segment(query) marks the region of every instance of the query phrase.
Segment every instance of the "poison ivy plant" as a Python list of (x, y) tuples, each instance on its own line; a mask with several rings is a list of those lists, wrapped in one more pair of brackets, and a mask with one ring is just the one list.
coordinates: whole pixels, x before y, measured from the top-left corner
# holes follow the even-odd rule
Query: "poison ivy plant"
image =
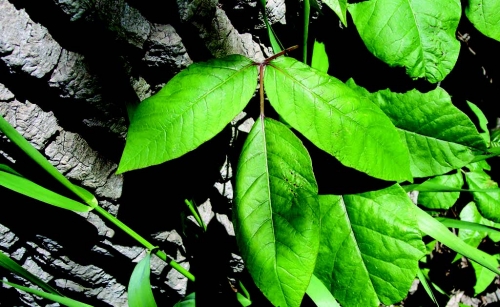
[[(177, 75), (158, 93), (140, 104), (131, 121), (125, 149), (118, 169), (119, 173), (158, 164), (180, 157), (215, 136), (245, 107), (259, 84), (260, 113), (243, 146), (236, 173), (233, 218), (237, 242), (246, 265), (256, 284), (274, 306), (299, 306), (306, 292), (317, 302), (338, 302), (344, 307), (389, 305), (403, 300), (416, 275), (423, 276), (418, 263), (426, 251), (422, 239), (423, 234), (430, 236), (495, 273), (500, 273), (496, 259), (459, 239), (441, 222), (413, 204), (405, 192), (420, 189), (419, 203), (433, 209), (451, 209), (462, 191), (471, 192), (482, 214), (493, 221), (498, 221), (498, 188), (484, 171), (485, 164), (479, 161), (498, 152), (491, 150), (486, 118), (474, 104), (469, 104), (480, 120), (481, 134), (466, 114), (453, 105), (451, 96), (440, 86), (425, 93), (414, 90), (398, 94), (387, 89), (371, 93), (350, 80), (345, 83), (326, 73), (331, 62), (325, 48), (316, 42), (313, 53), (313, 68), (290, 57), (283, 56), (290, 48), (258, 63), (237, 55), (195, 64)], [(352, 4), (339, 0), (324, 1), (346, 26), (348, 11), (364, 43), (371, 52), (391, 66), (405, 66), (410, 78), (425, 78), (432, 83), (441, 82), (454, 67), (461, 46), (454, 36), (461, 16), (460, 0), (446, 0), (438, 3), (428, 0), (371, 0)], [(389, 182), (384, 189), (349, 195), (319, 195), (310, 156), (301, 138), (332, 156), (345, 166)], [(287, 125), (265, 116), (265, 96), (278, 115)], [(310, 2), (304, 1), (304, 39), (307, 44)], [(281, 49), (275, 34), (266, 20), (270, 38), (276, 52)], [(415, 178), (425, 178), (423, 184), (407, 185)], [(482, 19), (498, 23), (493, 12)], [(308, 61), (306, 43), (303, 50), (304, 62)], [(462, 188), (464, 171), (468, 189)], [(326, 286), (335, 299), (323, 293)], [(472, 227), (463, 220), (459, 227)], [(471, 0), (470, 7), (478, 6)]]

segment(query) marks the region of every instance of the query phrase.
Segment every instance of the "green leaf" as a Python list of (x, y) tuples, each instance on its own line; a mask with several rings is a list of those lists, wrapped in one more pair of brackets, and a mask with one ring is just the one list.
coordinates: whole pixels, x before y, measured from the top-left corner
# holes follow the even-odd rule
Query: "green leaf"
[(395, 185), (382, 190), (359, 194), (339, 196), (330, 195), (320, 196), (321, 218), (321, 234), (320, 249), (314, 274), (331, 290), (334, 297), (345, 307), (356, 306), (376, 307), (380, 304), (390, 305), (405, 298), (418, 270), (418, 262), (425, 253), (425, 247), (422, 241), (412, 208), (415, 207), (406, 194), (399, 186)]
[(418, 207), (414, 206), (414, 211), (417, 218), (419, 228), (424, 233), (439, 241), (458, 253), (463, 255), (485, 267), (499, 275), (500, 271), (498, 268), (498, 263), (495, 258), (488, 254), (470, 246), (450, 232), (447, 227)]
[(22, 175), (9, 166), (4, 164), (0, 164), (0, 171), (6, 172), (8, 173), (22, 177), (23, 177)]
[(339, 18), (343, 24), (347, 27), (347, 21), (346, 17), (347, 7), (347, 0), (323, 0), (324, 5), (325, 4), (333, 10)]
[[(420, 192), (418, 196), (418, 204), (422, 205), (430, 209), (441, 209), (446, 210), (452, 207), (458, 199), (460, 195), (460, 192)], [(454, 174), (437, 176), (426, 181), (434, 184), (438, 184), (459, 189), (463, 186), (464, 182), (463, 177), (460, 171)]]
[(397, 181), (412, 180), (409, 168), (409, 161), (408, 152), (401, 140), (394, 126), (378, 107), (354, 91), (337, 79), (320, 72), (291, 58), (282, 57), (272, 61), (266, 68), (264, 79), (265, 90), (272, 106), (292, 127), (296, 129), (318, 147), (334, 156), (343, 164), (378, 178)]
[(419, 78), (424, 77), (433, 83), (443, 80), (453, 68), (457, 60), (461, 44), (455, 39), (455, 34), (461, 15), (461, 6), (459, 0), (443, 0), (439, 1), (429, 0), (371, 0), (349, 5), (349, 9), (356, 27), (367, 48), (377, 57), (391, 66), (404, 66), (409, 76), (413, 78)]
[(319, 204), (316, 195), (318, 191), (312, 168), (312, 163), (307, 151), (299, 139), (283, 124), (268, 118), (264, 119), (260, 118), (254, 125), (245, 143), (240, 157), (236, 179), (234, 218), (236, 238), (244, 261), (256, 284), (270, 301), (276, 306), (299, 306), (307, 288), (314, 269), (319, 243)]
[[(476, 296), (486, 290), (486, 289), (494, 280), (496, 276), (496, 274), (474, 262), (470, 262), (474, 270), (476, 278), (476, 282), (473, 288), (474, 288), (474, 296)], [(497, 257), (498, 259), (498, 254)]]
[(467, 17), (471, 22), (480, 32), (489, 37), (498, 41), (500, 41), (500, 2), (497, 0), (469, 0), (469, 5), (465, 9), (465, 13)]
[(18, 276), (22, 277), (43, 289), (44, 290), (53, 294), (61, 295), (57, 290), (40, 279), (28, 271), (18, 264), (13, 260), (0, 251), (0, 266), (18, 275)]
[(184, 298), (173, 306), (174, 307), (194, 307), (196, 306), (195, 293), (191, 293)]
[(0, 185), (6, 188), (48, 204), (62, 208), (79, 212), (88, 212), (93, 208), (51, 191), (25, 178), (2, 171), (0, 171)]
[(310, 297), (317, 307), (341, 307), (332, 295), (328, 288), (313, 274), (311, 280), (306, 292), (309, 297)]
[(128, 303), (130, 307), (157, 307), (150, 284), (150, 259), (151, 255), (148, 251), (146, 255), (142, 260), (138, 262), (133, 271), (129, 282), (128, 289)]
[(483, 132), (479, 134), (483, 137), (483, 138), (486, 144), (490, 145), (490, 135), (488, 127), (487, 128), (488, 121), (486, 117), (482, 111), (476, 105), (471, 102), (467, 101), (467, 103), (471, 109), (477, 117), (479, 121), (479, 125), (481, 129)]
[(59, 182), (68, 189), (83, 200), (88, 206), (94, 207), (98, 205), (98, 202), (94, 195), (84, 189), (73, 184), (65, 177), (35, 148), (0, 115), (0, 131), (1, 131), (28, 156)]
[(427, 93), (421, 93), (415, 89), (402, 94), (384, 90), (371, 94), (363, 88), (356, 85), (352, 79), (346, 83), (358, 92), (371, 99), (391, 120), (397, 128), (402, 139), (406, 145), (410, 154), (410, 166), (413, 177), (425, 177), (443, 174), (466, 165), (474, 159), (476, 151), (486, 151), (486, 145), (483, 139), (470, 119), (461, 111), (452, 104), (451, 98), (447, 92), (439, 87)]
[[(482, 231), (475, 230), (463, 228), (459, 230), (458, 237), (468, 244), (473, 247), (478, 247), (482, 240), (482, 239), (486, 237), (486, 232)], [(463, 221), (477, 224), (481, 223), (484, 218), (480, 214), (474, 202), (470, 202), (461, 211), (459, 216), (461, 221)]]
[(8, 282), (4, 280), (0, 280), (0, 282), (6, 284), (23, 291), (45, 298), (64, 305), (70, 307), (92, 307), (92, 306), (60, 295), (56, 294), (49, 293), (35, 289), (22, 286), (14, 283)]
[(313, 48), (312, 58), (311, 63), (311, 67), (316, 69), (324, 73), (327, 73), (329, 66), (329, 61), (327, 53), (326, 54), (325, 44), (316, 40), (315, 40)]
[(494, 189), (495, 191), (486, 193), (476, 192), (472, 192), (473, 197), (479, 211), (483, 217), (497, 223), (500, 223), (500, 190), (497, 183), (491, 179), (489, 175), (483, 171), (475, 170), (476, 171), (466, 172), (465, 177), (468, 185), (470, 189)]
[(125, 148), (117, 172), (118, 173), (158, 164), (179, 157), (188, 152), (193, 150), (219, 133), (246, 105), (254, 93), (257, 83), (257, 70), (252, 61), (240, 55), (233, 55), (221, 59), (217, 59), (202, 63), (193, 64), (170, 80), (165, 87), (156, 94), (143, 101), (137, 109), (128, 131), (128, 135)]

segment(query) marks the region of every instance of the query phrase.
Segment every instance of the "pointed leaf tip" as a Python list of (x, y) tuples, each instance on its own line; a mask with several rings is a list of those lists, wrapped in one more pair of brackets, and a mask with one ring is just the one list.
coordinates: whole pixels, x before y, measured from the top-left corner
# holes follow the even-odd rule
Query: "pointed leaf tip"
[(193, 150), (219, 133), (246, 105), (254, 93), (257, 83), (257, 70), (249, 59), (239, 55), (233, 55), (220, 59), (216, 59), (206, 62), (193, 64), (170, 80), (165, 87), (156, 94), (146, 99), (138, 106), (130, 125), (124, 151), (117, 172), (118, 174), (128, 171), (162, 163), (179, 157)]

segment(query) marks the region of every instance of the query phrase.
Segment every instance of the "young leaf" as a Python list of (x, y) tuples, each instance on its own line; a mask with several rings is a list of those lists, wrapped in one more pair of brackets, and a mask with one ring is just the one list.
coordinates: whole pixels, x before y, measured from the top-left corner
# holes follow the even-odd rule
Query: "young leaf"
[(394, 93), (389, 90), (384, 90), (371, 94), (363, 88), (356, 85), (352, 79), (346, 83), (359, 93), (364, 95), (373, 101), (391, 120), (398, 130), (410, 153), (410, 166), (413, 177), (424, 177), (440, 175), (466, 165), (475, 158), (475, 151), (486, 151), (486, 145), (483, 139), (470, 119), (461, 111), (452, 104), (451, 98), (447, 92), (439, 87), (427, 93), (421, 93), (415, 90), (400, 94)]
[(4, 280), (0, 280), (0, 282), (11, 286), (17, 289), (36, 295), (53, 301), (59, 303), (63, 304), (64, 306), (73, 307), (92, 307), (92, 306), (63, 296), (58, 294), (49, 293), (39, 290), (22, 286), (14, 283), (8, 282)]
[[(452, 207), (458, 199), (460, 195), (460, 192), (420, 192), (418, 196), (418, 204), (422, 205), (430, 209), (439, 209), (446, 210)], [(434, 184), (438, 184), (459, 189), (463, 186), (464, 182), (462, 173), (459, 171), (454, 174), (437, 176), (427, 181)]]
[(476, 262), (499, 275), (500, 271), (498, 268), (498, 263), (494, 257), (484, 252), (472, 247), (457, 237), (449, 231), (447, 227), (418, 207), (414, 206), (415, 215), (416, 215), (419, 227), (421, 231), (439, 241), (455, 251)]
[(306, 292), (307, 294), (316, 305), (318, 307), (341, 307), (332, 295), (328, 288), (313, 274), (309, 285)]
[(347, 10), (347, 0), (323, 0), (324, 5), (325, 4), (333, 10), (339, 18), (346, 28), (347, 26), (346, 14)]
[(0, 266), (18, 275), (19, 276), (24, 278), (48, 292), (54, 294), (61, 295), (57, 290), (40, 279), (25, 269), (20, 265), (0, 251)]
[(471, 22), (480, 32), (489, 37), (498, 41), (500, 41), (500, 2), (497, 0), (469, 0), (469, 5), (465, 9), (465, 13), (467, 17)]
[(465, 177), (468, 185), (470, 189), (494, 189), (494, 191), (486, 193), (476, 192), (472, 192), (475, 201), (479, 211), (483, 217), (490, 220), (494, 222), (500, 223), (500, 190), (497, 183), (493, 181), (489, 175), (483, 171), (475, 170), (476, 171), (466, 172)]
[(332, 293), (343, 307), (357, 306), (375, 307), (381, 304), (390, 305), (405, 298), (418, 270), (418, 262), (426, 252), (412, 209), (414, 205), (400, 186), (395, 185), (382, 190), (360, 194), (339, 196), (330, 195), (320, 196), (321, 218), (321, 233), (320, 248), (315, 271), (316, 276), (331, 289)]
[(150, 283), (150, 259), (151, 255), (149, 251), (144, 258), (136, 265), (131, 276), (128, 287), (128, 303), (130, 307), (155, 307), (157, 306), (153, 295)]
[(0, 171), (0, 186), (2, 186), (13, 191), (57, 207), (78, 212), (87, 212), (93, 209), (91, 207), (56, 193), (41, 186), (25, 178), (2, 171)]
[(455, 39), (455, 34), (461, 15), (461, 6), (459, 0), (443, 0), (439, 1), (429, 0), (371, 0), (355, 4), (351, 4), (348, 8), (353, 18), (354, 23), (367, 48), (376, 56), (391, 66), (406, 66), (407, 74), (414, 79), (424, 77), (433, 83), (441, 81), (449, 73), (456, 63), (460, 48), (460, 42)]
[(358, 94), (336, 78), (329, 76), (291, 58), (282, 57), (270, 62), (265, 71), (264, 80), (265, 90), (272, 106), (292, 127), (296, 129), (318, 147), (334, 156), (343, 164), (381, 179), (399, 181), (412, 180), (409, 168), (409, 161), (408, 152), (401, 140), (395, 127), (387, 117), (378, 107), (362, 96)]
[(299, 306), (308, 286), (314, 269), (319, 243), (319, 204), (317, 198), (318, 189), (312, 169), (312, 163), (307, 151), (299, 139), (283, 124), (273, 120), (260, 118), (254, 125), (243, 147), (238, 166), (236, 181), (235, 207), (233, 210), (236, 236), (242, 257), (257, 286), (276, 307)]
[(117, 173), (154, 165), (179, 157), (188, 152), (193, 150), (219, 133), (247, 104), (255, 90), (257, 83), (257, 70), (252, 61), (240, 55), (233, 55), (222, 59), (217, 59), (202, 63), (193, 64), (177, 75), (157, 94), (148, 98), (140, 104), (135, 113), (129, 129), (125, 147)]

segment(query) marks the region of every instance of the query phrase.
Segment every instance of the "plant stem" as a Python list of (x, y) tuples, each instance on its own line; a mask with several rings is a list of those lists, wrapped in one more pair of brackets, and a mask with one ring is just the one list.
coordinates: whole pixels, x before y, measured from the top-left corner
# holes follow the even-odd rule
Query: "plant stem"
[(262, 118), (264, 115), (264, 95), (263, 82), (264, 66), (266, 65), (262, 64), (260, 65), (259, 66), (259, 86), (260, 104), (260, 114)]
[(155, 250), (155, 254), (170, 265), (180, 273), (193, 282), (196, 278), (188, 271), (173, 260), (167, 260), (167, 256), (164, 252), (159, 250), (149, 242), (134, 231), (115, 217), (99, 206), (97, 200), (94, 195), (84, 189), (77, 186), (72, 183), (64, 176), (36, 149), (14, 128), (0, 115), (0, 130), (15, 144), (48, 173), (64, 186), (71, 191), (88, 205), (93, 208), (105, 218), (120, 228), (145, 247), (150, 250)]
[(198, 211), (195, 207), (192, 202), (186, 199), (185, 198), (185, 203), (188, 207), (188, 208), (193, 215), (195, 219), (201, 228), (205, 231), (208, 229), (200, 216)]
[(304, 30), (303, 35), (303, 63), (307, 65), (307, 59), (308, 51), (307, 53), (308, 41), (309, 20), (310, 18), (310, 0), (304, 0), (304, 11), (303, 22), (304, 22), (303, 26)]
[(162, 251), (138, 234), (122, 222), (102, 208), (97, 205), (94, 209), (99, 213), (105, 218), (114, 224), (149, 250), (155, 253), (158, 257), (166, 262), (180, 273), (186, 277), (190, 280), (194, 282), (196, 278), (192, 274), (175, 261), (167, 259), (167, 255)]

